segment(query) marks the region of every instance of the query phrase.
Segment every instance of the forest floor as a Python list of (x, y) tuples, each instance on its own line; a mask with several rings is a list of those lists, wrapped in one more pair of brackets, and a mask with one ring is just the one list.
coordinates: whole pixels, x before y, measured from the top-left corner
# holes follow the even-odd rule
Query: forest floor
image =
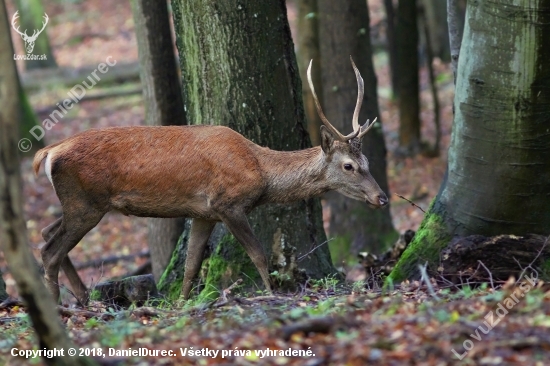
[[(516, 290), (511, 283), (482, 286), (476, 289), (451, 287), (438, 284), (405, 283), (383, 293), (378, 287), (368, 288), (360, 281), (338, 286), (331, 278), (312, 282), (295, 294), (278, 294), (272, 297), (255, 294), (230, 297), (225, 305), (215, 304), (204, 305), (180, 303), (122, 311), (93, 303), (86, 313), (70, 308), (61, 311), (63, 320), (76, 344), (89, 350), (129, 349), (173, 350), (175, 357), (118, 357), (122, 364), (274, 364), (327, 365), (408, 364), (541, 364), (550, 359), (550, 296), (545, 286), (518, 294), (521, 298), (502, 320), (494, 314), (494, 329), (487, 333), (477, 329)], [(395, 154), (398, 138), (398, 110), (391, 98), (387, 57), (383, 52), (374, 56), (378, 84), (380, 108), (388, 153), (388, 176), (391, 194), (391, 213), (395, 227), (400, 232), (417, 229), (424, 213), (395, 195), (402, 195), (425, 209), (436, 194), (445, 172), (452, 121), (453, 84), (449, 66), (438, 61), (434, 63), (441, 106), (441, 155), (434, 158), (422, 156), (403, 158)], [(71, 1), (43, 0), (45, 9), (50, 18), (47, 29), (58, 65), (69, 73), (83, 67), (95, 67), (109, 56), (120, 64), (137, 62), (137, 48), (129, 3), (103, 0)], [(131, 273), (147, 261), (146, 254), (146, 219), (108, 214), (70, 254), (86, 284), (91, 287), (102, 280)], [(141, 94), (82, 101), (45, 134), (45, 143), (50, 144), (90, 128), (143, 124), (144, 109)], [(58, 200), (43, 171), (35, 178), (31, 168), (31, 157), (22, 161), (23, 188), (29, 241), (36, 258), (43, 243), (40, 230), (55, 220), (61, 213)], [(26, 350), (38, 347), (23, 307), (0, 309), (0, 362), (9, 360), (10, 364), (28, 364), (23, 358), (9, 358), (9, 350), (15, 347)], [(72, 87), (61, 82), (28, 88), (28, 95), (40, 121), (45, 120)], [(435, 134), (433, 108), (426, 71), (423, 66), (421, 77), (422, 137), (433, 144)], [(370, 0), (372, 27), (378, 27), (383, 19), (382, 1)], [(15, 284), (0, 253), (0, 270), (5, 273), (9, 294), (16, 296)], [(304, 356), (254, 354), (268, 350), (312, 351)], [(113, 84), (99, 81), (89, 95), (112, 91)], [(122, 257), (126, 259), (97, 267), (89, 266), (90, 262), (109, 257)], [(191, 347), (196, 350), (220, 351), (217, 357), (189, 355)], [(31, 84), (36, 74), (27, 73), (21, 61), (18, 66), (24, 80)], [(139, 79), (132, 79), (119, 86), (127, 90), (139, 87)], [(20, 37), (13, 33), (17, 53), (23, 53)], [(289, 18), (292, 24), (296, 16), (293, 7), (289, 6)], [(465, 352), (464, 345), (471, 349), (461, 362), (458, 357)], [(8, 0), (8, 14), (14, 14), (13, 3)], [(65, 292), (66, 303), (71, 297)], [(180, 350), (189, 352), (183, 357)]]

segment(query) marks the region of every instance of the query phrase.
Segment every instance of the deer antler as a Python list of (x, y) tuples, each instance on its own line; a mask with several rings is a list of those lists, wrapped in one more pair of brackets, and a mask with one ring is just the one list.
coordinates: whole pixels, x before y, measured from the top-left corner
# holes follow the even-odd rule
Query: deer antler
[(18, 12), (19, 11), (16, 11), (12, 18), (12, 22), (11, 23), (13, 28), (16, 32), (22, 36), (27, 36), (26, 31), (25, 29), (25, 33), (23, 33), (20, 31), (18, 25), (16, 28), (16, 22), (19, 17)]
[(360, 133), (356, 136), (360, 139), (373, 127), (375, 123), (377, 119), (376, 117), (371, 124), (368, 119), (363, 126), (360, 126), (358, 120), (361, 107), (364, 95), (364, 82), (362, 77), (351, 56), (350, 57), (351, 63), (353, 68), (356, 75), (358, 87), (358, 94), (357, 101), (353, 116), (352, 123), (354, 131), (359, 129)]
[(364, 82), (362, 77), (351, 56), (350, 55), (350, 60), (356, 76), (358, 87), (358, 93), (356, 105), (353, 115), (352, 122), (354, 132), (361, 129), (358, 122), (359, 114), (361, 107), (364, 95)]
[(319, 116), (323, 123), (336, 139), (342, 142), (346, 142), (356, 137), (360, 132), (360, 128), (355, 129), (354, 125), (354, 132), (351, 133), (345, 136), (340, 133), (328, 120), (325, 116), (323, 112), (319, 101), (315, 92), (311, 76), (311, 72), (312, 60), (311, 60), (307, 70), (307, 74), (308, 82), (310, 87)]

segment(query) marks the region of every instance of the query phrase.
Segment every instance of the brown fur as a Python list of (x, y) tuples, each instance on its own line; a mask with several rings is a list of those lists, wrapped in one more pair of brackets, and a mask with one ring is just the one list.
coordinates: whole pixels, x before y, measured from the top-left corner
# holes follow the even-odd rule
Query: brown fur
[[(193, 217), (183, 292), (186, 298), (191, 288), (191, 281), (198, 271), (207, 240), (216, 221), (223, 221), (244, 247), (258, 269), (267, 288), (269, 284), (266, 261), (262, 246), (255, 237), (245, 217), (253, 208), (261, 204), (291, 202), (315, 196), (330, 190), (337, 190), (353, 198), (364, 200), (374, 206), (383, 206), (388, 200), (368, 171), (368, 160), (354, 148), (359, 141), (345, 142), (335, 141), (329, 132), (322, 128), (323, 146), (300, 151), (286, 152), (275, 151), (256, 145), (231, 129), (219, 126), (177, 126), (171, 127), (119, 127), (87, 131), (40, 150), (34, 155), (33, 168), (37, 174), (43, 160), (50, 157), (52, 182), (63, 209), (63, 217), (42, 231), (47, 243), (42, 251), (47, 283), (54, 296), (59, 296), (57, 279), (60, 266), (64, 269), (79, 300), (84, 304), (87, 296), (86, 290), (67, 256), (70, 251), (90, 229), (94, 227), (105, 213), (115, 210), (127, 215), (150, 217)], [(353, 164), (355, 169), (352, 173), (343, 169), (344, 163)]]

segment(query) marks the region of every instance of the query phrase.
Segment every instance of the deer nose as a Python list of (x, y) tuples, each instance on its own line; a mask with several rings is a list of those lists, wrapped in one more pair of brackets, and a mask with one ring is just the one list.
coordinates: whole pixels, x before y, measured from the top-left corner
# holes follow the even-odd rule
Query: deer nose
[(388, 204), (388, 199), (386, 195), (385, 194), (383, 195), (379, 195), (378, 197), (379, 205), (382, 207)]

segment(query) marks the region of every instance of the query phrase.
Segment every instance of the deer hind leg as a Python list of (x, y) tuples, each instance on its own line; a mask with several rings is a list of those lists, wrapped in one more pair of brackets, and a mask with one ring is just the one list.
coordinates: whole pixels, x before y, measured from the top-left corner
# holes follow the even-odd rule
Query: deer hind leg
[(208, 240), (217, 222), (200, 219), (193, 219), (191, 225), (190, 236), (185, 264), (184, 279), (183, 278), (182, 292), (184, 299), (188, 299), (190, 293), (192, 288), (192, 281), (198, 273), (200, 269)]
[(267, 290), (271, 293), (271, 287), (269, 279), (267, 260), (263, 247), (259, 240), (255, 236), (248, 222), (246, 215), (242, 214), (224, 218), (223, 222), (224, 222), (230, 231), (243, 246), (248, 256), (249, 256), (256, 267), (260, 275)]
[(59, 301), (59, 291), (58, 276), (60, 267), (62, 266), (70, 282), (74, 292), (79, 302), (85, 304), (89, 298), (85, 287), (69, 259), (67, 255), (78, 243), (84, 236), (89, 231), (100, 221), (104, 213), (96, 210), (88, 206), (81, 206), (77, 204), (73, 206), (79, 206), (83, 209), (77, 210), (65, 211), (58, 228), (53, 235), (50, 236), (46, 244), (42, 249), (42, 260), (44, 265), (46, 285), (56, 300)]
[(61, 225), (62, 221), (62, 217), (61, 217), (57, 219), (53, 222), (53, 223), (44, 228), (41, 232), (42, 236), (46, 242), (48, 242), (50, 238), (54, 235)]

